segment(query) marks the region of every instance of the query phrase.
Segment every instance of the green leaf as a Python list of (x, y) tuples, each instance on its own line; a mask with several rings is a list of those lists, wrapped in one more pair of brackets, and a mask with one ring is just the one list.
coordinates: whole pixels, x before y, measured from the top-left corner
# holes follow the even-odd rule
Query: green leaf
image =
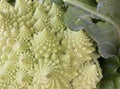
[(64, 3), (63, 0), (50, 0), (50, 1), (55, 3), (59, 5), (62, 5)]
[(99, 85), (99, 89), (119, 89), (120, 87), (120, 74), (118, 70), (119, 70), (120, 64), (120, 50), (117, 56), (110, 57), (106, 59), (102, 59), (101, 57), (100, 62), (100, 63), (102, 70), (103, 78), (99, 84), (97, 85)]
[[(117, 70), (118, 69), (120, 65), (120, 61), (117, 56), (115, 56), (102, 60), (101, 67), (103, 70), (102, 69), (103, 75), (105, 78), (109, 78), (109, 79), (113, 77), (114, 74), (114, 76), (118, 75)], [(109, 76), (113, 75), (112, 76), (112, 77)]]
[(99, 89), (119, 89), (120, 87), (120, 74), (115, 76), (113, 75), (109, 76), (109, 78), (103, 78), (103, 79), (99, 84)]
[(119, 89), (120, 87), (120, 76), (117, 76), (112, 79), (104, 80), (99, 83), (100, 85), (99, 84), (99, 89)]
[(96, 24), (95, 24), (88, 28), (86, 28), (86, 30), (90, 35), (96, 42), (98, 45), (99, 50), (98, 50), (102, 57), (106, 58), (111, 57), (115, 55), (117, 55), (119, 46), (119, 42), (118, 44), (119, 38), (118, 33), (115, 27), (110, 24), (111, 23), (104, 22), (100, 22)]
[(80, 0), (78, 1), (83, 2), (90, 5), (94, 6), (98, 5), (97, 4), (96, 0)]
[(113, 81), (102, 81), (99, 89), (116, 89), (114, 85)]
[(109, 16), (114, 19), (114, 20), (120, 24), (120, 7), (119, 3), (120, 5), (120, 0), (97, 0), (98, 4), (98, 12), (104, 14), (105, 14)]
[(120, 75), (114, 79), (114, 83), (116, 87), (116, 89), (119, 89), (120, 87)]
[(120, 65), (119, 59), (115, 56), (107, 59), (103, 59), (101, 63), (101, 66), (103, 74), (103, 78), (100, 82), (99, 85), (99, 89), (119, 89), (120, 85), (120, 75), (117, 71), (117, 70)]
[(65, 21), (66, 25), (72, 29), (73, 30), (77, 31), (83, 28), (91, 26), (93, 23), (89, 20), (91, 20), (91, 14), (88, 12), (81, 10), (80, 11), (77, 7), (69, 6), (67, 13), (65, 15)]
[[(72, 5), (79, 8), (80, 9), (88, 12), (95, 16), (96, 16), (102, 19), (103, 20), (108, 22), (112, 24), (116, 29), (118, 31), (119, 37), (120, 39), (120, 22), (119, 24), (120, 19), (119, 18), (117, 22), (117, 20), (113, 18), (114, 17), (108, 14), (99, 13), (98, 11), (98, 7), (95, 7), (89, 4), (85, 3), (81, 2), (83, 1), (77, 0), (64, 0), (64, 2), (69, 3), (67, 4)], [(119, 17), (117, 15), (117, 12), (115, 11), (116, 13), (116, 14), (114, 14), (115, 17)], [(111, 10), (114, 10), (112, 11), (117, 10), (115, 9), (110, 9), (109, 7), (105, 7), (108, 8)], [(117, 5), (119, 5), (119, 3), (117, 2), (118, 0), (114, 2), (118, 3)], [(117, 4), (113, 3), (115, 5), (112, 5), (112, 6), (116, 7), (114, 6)], [(106, 1), (110, 2), (110, 0), (108, 0)], [(119, 38), (119, 42), (120, 44), (120, 40)], [(107, 0), (103, 0), (105, 1)]]
[(99, 50), (99, 54), (100, 53), (102, 57), (106, 58), (116, 55), (118, 52), (119, 42), (118, 44), (119, 38), (118, 31), (116, 29), (113, 25), (107, 22), (103, 22), (103, 21), (97, 23), (93, 23), (92, 19), (96, 19), (100, 18), (93, 15), (89, 12), (84, 10), (82, 10), (76, 7), (70, 5), (66, 14), (65, 15), (65, 22), (68, 27), (75, 31), (77, 31), (81, 29), (85, 29), (88, 34), (97, 42)]

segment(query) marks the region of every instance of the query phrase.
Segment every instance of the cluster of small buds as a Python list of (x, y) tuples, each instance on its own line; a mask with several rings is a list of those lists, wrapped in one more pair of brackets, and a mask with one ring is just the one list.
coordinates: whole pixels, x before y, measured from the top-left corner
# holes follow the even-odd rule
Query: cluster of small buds
[(95, 49), (94, 43), (91, 41), (90, 37), (86, 34), (84, 30), (81, 30), (77, 32), (72, 31), (68, 28), (66, 26), (64, 22), (64, 15), (65, 11), (63, 10), (61, 6), (54, 4), (56, 3), (51, 3), (47, 0), (43, 4), (37, 0), (16, 0), (14, 7), (5, 0), (0, 0), (0, 89), (94, 89), (101, 78), (101, 71), (99, 67), (99, 64), (95, 62), (99, 56)]

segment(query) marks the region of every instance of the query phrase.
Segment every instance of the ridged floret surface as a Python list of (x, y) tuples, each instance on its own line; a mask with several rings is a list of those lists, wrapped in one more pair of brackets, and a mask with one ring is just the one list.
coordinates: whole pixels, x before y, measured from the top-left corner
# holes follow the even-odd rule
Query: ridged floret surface
[(96, 46), (89, 36), (88, 36), (84, 30), (81, 30), (76, 32), (71, 30), (65, 26), (64, 19), (64, 15), (65, 11), (62, 7), (50, 2), (51, 1), (47, 0), (43, 3), (39, 1), (35, 0), (16, 0), (14, 7), (5, 0), (0, 0), (0, 89), (95, 89), (97, 84), (102, 77), (101, 70), (97, 61), (99, 55), (96, 51)]

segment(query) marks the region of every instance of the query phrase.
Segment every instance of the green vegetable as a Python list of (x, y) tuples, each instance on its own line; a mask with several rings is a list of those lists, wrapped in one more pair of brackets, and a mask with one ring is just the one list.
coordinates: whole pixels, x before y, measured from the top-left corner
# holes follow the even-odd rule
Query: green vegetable
[[(119, 40), (120, 36), (120, 33), (119, 35), (120, 30), (119, 23), (118, 24), (116, 20), (117, 18), (119, 22), (119, 18), (120, 17), (116, 16), (115, 15), (117, 15), (117, 14), (114, 15), (114, 17), (114, 18), (110, 16), (112, 14), (108, 14), (105, 10), (106, 13), (107, 14), (103, 14), (99, 12), (98, 13), (99, 9), (101, 12), (101, 8), (103, 11), (102, 6), (98, 8), (98, 10), (97, 12), (97, 7), (92, 6), (91, 4), (90, 6), (88, 2), (87, 4), (82, 2), (78, 0), (63, 0), (66, 1), (68, 3), (70, 3), (68, 10), (65, 16), (65, 21), (67, 26), (73, 30), (79, 30), (80, 28), (84, 28), (91, 37), (95, 40), (97, 44), (99, 49), (99, 53), (100, 53), (102, 57), (107, 58), (112, 56), (117, 55), (120, 43), (119, 44), (120, 38)], [(110, 4), (112, 0), (108, 0), (107, 2), (106, 0), (106, 4)], [(95, 19), (96, 20), (100, 19), (100, 21), (96, 22), (92, 21)], [(104, 8), (108, 9), (110, 7), (112, 6), (107, 7), (109, 6), (104, 6)], [(118, 11), (116, 9), (112, 11)], [(86, 0), (86, 2), (88, 1), (89, 3), (89, 0)], [(73, 5), (75, 6), (71, 6), (71, 4)], [(113, 6), (115, 7), (114, 4)], [(116, 13), (117, 13), (118, 12), (114, 12)], [(74, 13), (71, 13), (72, 12)]]
[(84, 28), (86, 31), (92, 38), (97, 44), (98, 48), (98, 51), (102, 57), (99, 60), (100, 65), (102, 70), (103, 77), (102, 79), (97, 86), (97, 89), (119, 89), (120, 87), (120, 54), (119, 50), (120, 46), (120, 10), (119, 12), (120, 7), (119, 2), (120, 4), (120, 0), (64, 0), (68, 7), (67, 13), (65, 15), (65, 21), (66, 25), (74, 31), (79, 31), (80, 28)]
[(83, 29), (81, 29), (78, 32), (72, 31), (68, 28), (66, 26), (64, 22), (64, 14), (65, 12), (61, 5), (58, 5), (54, 3), (51, 4), (49, 0), (45, 0), (45, 2), (41, 3), (36, 0), (16, 0), (14, 7), (5, 0), (1, 0), (0, 3), (0, 89), (95, 89), (97, 84), (98, 84), (102, 77), (101, 72), (98, 61), (99, 55), (96, 51), (96, 45), (93, 41)]

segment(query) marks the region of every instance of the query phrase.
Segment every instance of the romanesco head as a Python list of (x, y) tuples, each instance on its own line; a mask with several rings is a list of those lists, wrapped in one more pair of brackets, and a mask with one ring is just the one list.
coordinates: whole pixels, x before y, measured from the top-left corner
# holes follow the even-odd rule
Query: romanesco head
[(0, 89), (95, 89), (97, 84), (101, 78), (101, 71), (97, 62), (97, 59), (99, 56), (96, 51), (95, 46), (93, 42), (83, 29), (77, 32), (72, 31), (66, 27), (63, 19), (65, 11), (59, 6), (54, 3), (51, 4), (49, 0), (45, 0), (45, 2), (41, 3), (36, 0), (17, 0), (14, 6), (11, 5), (4, 0), (0, 0)]

